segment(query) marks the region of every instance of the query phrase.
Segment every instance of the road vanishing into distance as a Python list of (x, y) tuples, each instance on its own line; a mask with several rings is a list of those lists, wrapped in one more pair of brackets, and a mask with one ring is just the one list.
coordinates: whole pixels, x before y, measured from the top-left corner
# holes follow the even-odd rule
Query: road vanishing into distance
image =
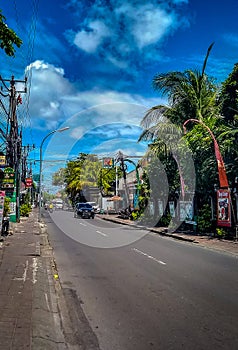
[(81, 344), (82, 349), (121, 350), (148, 350), (191, 349), (195, 350), (216, 349), (238, 350), (238, 259), (234, 256), (214, 251), (188, 243), (150, 233), (140, 229), (105, 221), (99, 218), (91, 219), (78, 219), (73, 217), (73, 212), (59, 210), (49, 215), (45, 214), (50, 243), (53, 249), (63, 293), (73, 324), (75, 338), (70, 340), (75, 344)]

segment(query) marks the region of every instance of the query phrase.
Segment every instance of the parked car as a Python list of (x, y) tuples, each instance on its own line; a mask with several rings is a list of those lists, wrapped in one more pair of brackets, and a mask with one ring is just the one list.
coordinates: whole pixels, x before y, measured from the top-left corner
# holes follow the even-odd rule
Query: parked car
[(93, 207), (88, 203), (77, 203), (75, 207), (74, 216), (74, 217), (79, 218), (77, 217), (84, 218), (90, 218), (94, 219), (95, 215), (95, 213)]
[(86, 202), (89, 204), (93, 207), (95, 213), (100, 213), (100, 209), (99, 205), (95, 202)]

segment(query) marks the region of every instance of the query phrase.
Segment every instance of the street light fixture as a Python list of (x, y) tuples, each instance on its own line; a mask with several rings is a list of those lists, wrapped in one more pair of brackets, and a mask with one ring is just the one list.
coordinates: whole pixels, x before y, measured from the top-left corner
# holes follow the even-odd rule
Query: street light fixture
[(39, 185), (39, 217), (38, 219), (40, 223), (41, 219), (41, 215), (42, 207), (41, 209), (42, 203), (41, 191), (42, 189), (42, 148), (45, 141), (49, 136), (57, 132), (61, 132), (65, 131), (69, 129), (69, 127), (62, 127), (64, 128), (57, 129), (52, 131), (44, 137), (41, 143), (40, 148), (40, 168)]

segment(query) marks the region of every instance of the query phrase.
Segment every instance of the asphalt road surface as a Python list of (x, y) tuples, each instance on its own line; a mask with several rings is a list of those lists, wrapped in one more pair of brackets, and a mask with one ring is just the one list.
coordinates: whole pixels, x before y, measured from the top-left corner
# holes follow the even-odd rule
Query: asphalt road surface
[(132, 350), (207, 349), (238, 349), (238, 259), (232, 256), (200, 247), (186, 242), (182, 242), (152, 234), (140, 229), (104, 221), (98, 218), (93, 219), (73, 219), (73, 213), (59, 210), (46, 218), (50, 242), (53, 248), (61, 283), (71, 313), (77, 315), (72, 319), (78, 323), (75, 327), (78, 331), (78, 341), (86, 335), (82, 348), (108, 350)]

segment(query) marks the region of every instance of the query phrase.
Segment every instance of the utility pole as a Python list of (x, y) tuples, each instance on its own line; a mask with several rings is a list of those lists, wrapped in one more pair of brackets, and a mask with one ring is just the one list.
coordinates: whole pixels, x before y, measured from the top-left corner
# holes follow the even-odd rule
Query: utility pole
[[(6, 94), (2, 93), (0, 94), (4, 97), (9, 96), (9, 112), (5, 111), (7, 115), (6, 142), (6, 163), (7, 167), (12, 169), (15, 173), (15, 181), (13, 194), (11, 196), (11, 203), (12, 215), (10, 219), (12, 221), (18, 221), (20, 216), (19, 214), (20, 186), (20, 170), (22, 147), (22, 131), (18, 129), (17, 110), (17, 106), (22, 103), (22, 101), (20, 93), (26, 93), (27, 91), (26, 87), (27, 79), (21, 80), (16, 80), (13, 75), (10, 79), (3, 79), (0, 75), (0, 82), (2, 83), (1, 90), (5, 90)], [(16, 89), (16, 83), (24, 83), (24, 89)], [(9, 88), (6, 83), (11, 83)], [(4, 105), (1, 103), (2, 107)]]
[(120, 162), (122, 171), (123, 173), (124, 184), (126, 197), (126, 207), (129, 207), (129, 192), (126, 180), (126, 168), (124, 160), (124, 157), (121, 151), (118, 152), (117, 161), (119, 161)]
[(22, 147), (22, 151), (21, 174), (21, 182), (24, 183), (26, 188), (27, 188), (28, 194), (29, 196), (30, 194), (30, 201), (31, 205), (33, 201), (33, 195), (32, 182), (33, 184), (32, 175), (32, 162), (30, 162), (30, 169), (28, 166), (27, 162), (27, 158), (30, 152), (35, 149), (35, 145), (28, 145)]

